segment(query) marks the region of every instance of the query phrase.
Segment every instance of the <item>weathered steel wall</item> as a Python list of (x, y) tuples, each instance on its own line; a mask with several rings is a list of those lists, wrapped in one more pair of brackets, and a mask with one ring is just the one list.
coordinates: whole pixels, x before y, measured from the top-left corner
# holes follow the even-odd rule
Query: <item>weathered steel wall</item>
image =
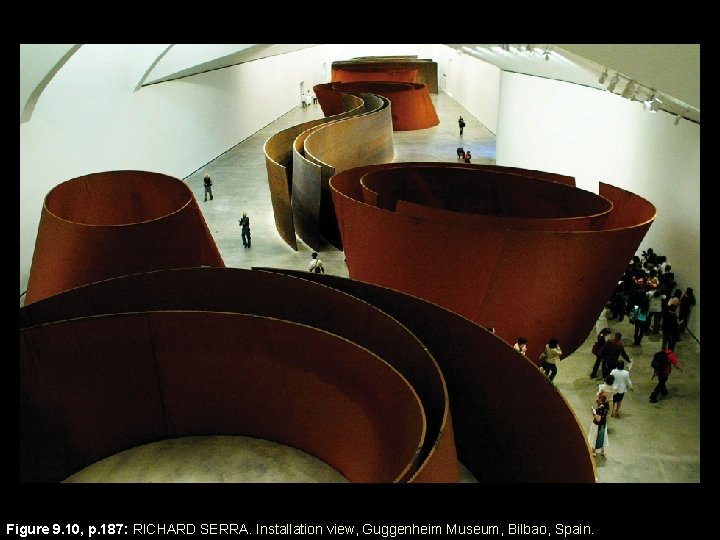
[[(529, 355), (535, 361), (550, 337), (557, 337), (566, 356), (583, 343), (654, 218), (655, 208), (648, 201), (619, 189), (601, 186), (600, 196), (532, 176), (522, 177), (516, 168), (512, 174), (500, 175), (498, 167), (488, 168), (478, 165), (398, 163), (357, 168), (336, 174), (330, 181), (350, 277), (400, 290), (441, 305), (485, 326), (493, 326), (504, 340), (513, 343), (518, 336), (527, 336)], [(397, 211), (392, 207), (400, 196), (411, 199), (409, 204), (398, 205)]]
[(198, 266), (225, 266), (191, 190), (182, 181), (162, 174), (142, 171), (111, 171), (91, 174), (67, 181), (53, 188), (47, 196), (42, 210), (29, 278), (25, 303), (30, 303), (77, 286), (121, 275), (163, 269)]
[(405, 482), (416, 471), (426, 429), (422, 406), (413, 388), (394, 368), (371, 352), (343, 338), (304, 325), (252, 315), (195, 311), (136, 313), (77, 319), (24, 329), (20, 332), (21, 481), (59, 481), (102, 458), (132, 447), (165, 438), (212, 434), (252, 436), (299, 448), (330, 464), (352, 482)]

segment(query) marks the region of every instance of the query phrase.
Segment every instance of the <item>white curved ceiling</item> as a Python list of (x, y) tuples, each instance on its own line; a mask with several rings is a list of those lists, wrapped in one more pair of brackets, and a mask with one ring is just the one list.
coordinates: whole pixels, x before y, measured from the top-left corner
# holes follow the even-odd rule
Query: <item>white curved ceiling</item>
[[(631, 80), (641, 86), (634, 99), (645, 99), (653, 89), (662, 100), (662, 109), (698, 122), (700, 115), (700, 44), (593, 44), (529, 45), (455, 44), (447, 46), (457, 49), (459, 54), (469, 54), (505, 70), (571, 82), (601, 89), (606, 88), (610, 79), (617, 72), (621, 78), (614, 92), (621, 93)], [(316, 46), (312, 44), (176, 44), (170, 46), (149, 65), (140, 85), (153, 84)], [(79, 45), (20, 45), (20, 98), (21, 122), (28, 120), (34, 104), (45, 85)], [(608, 76), (600, 83), (600, 76), (607, 68)]]
[[(700, 122), (700, 44), (509, 44), (504, 46), (495, 44), (449, 44), (461, 54), (468, 54), (498, 67), (503, 70), (570, 82), (600, 89), (606, 89), (616, 72), (620, 77), (614, 92), (620, 94), (633, 82), (631, 89), (637, 89), (634, 99), (642, 101), (654, 94), (662, 103), (662, 109), (696, 122)], [(608, 73), (601, 84), (601, 75), (607, 69)]]

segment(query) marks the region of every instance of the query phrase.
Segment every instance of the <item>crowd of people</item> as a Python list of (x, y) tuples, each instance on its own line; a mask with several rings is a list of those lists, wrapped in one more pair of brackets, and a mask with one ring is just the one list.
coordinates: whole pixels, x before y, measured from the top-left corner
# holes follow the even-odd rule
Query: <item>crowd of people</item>
[[(619, 417), (625, 393), (634, 389), (630, 374), (633, 362), (622, 341), (624, 335), (619, 331), (613, 332), (607, 325), (608, 321), (622, 322), (626, 316), (634, 328), (632, 347), (640, 346), (645, 335), (663, 333), (659, 351), (654, 354), (652, 363), (653, 379), (657, 378), (657, 382), (649, 398), (650, 403), (657, 403), (659, 398), (668, 394), (666, 383), (673, 368), (682, 371), (675, 349), (677, 342), (686, 331), (691, 314), (696, 302), (693, 289), (688, 286), (684, 292), (677, 285), (672, 267), (664, 256), (658, 256), (651, 247), (640, 256), (633, 257), (601, 316), (596, 340), (592, 348), (594, 361), (589, 378), (599, 380), (592, 408), (592, 422), (588, 431), (588, 441), (595, 455), (604, 456), (608, 443), (607, 423), (609, 417)], [(557, 338), (549, 338), (538, 360), (539, 367), (552, 382), (557, 374), (557, 365), (564, 357)], [(513, 348), (527, 357), (528, 340), (520, 335)]]
[[(696, 304), (693, 288), (688, 287), (683, 291), (677, 287), (674, 273), (666, 257), (658, 255), (650, 248), (639, 256), (634, 256), (623, 275), (606, 308), (610, 316), (603, 315), (605, 321), (614, 320), (621, 322), (626, 316), (634, 327), (633, 346), (640, 346), (645, 335), (662, 333), (661, 349), (655, 353), (652, 361), (653, 379), (657, 378), (657, 383), (649, 398), (650, 403), (657, 403), (659, 397), (668, 395), (666, 383), (673, 368), (682, 371), (675, 349), (677, 342), (685, 331), (693, 308)], [(595, 358), (590, 377), (602, 379), (595, 397), (595, 405), (592, 409), (592, 423), (588, 433), (588, 441), (596, 454), (605, 455), (605, 449), (608, 445), (607, 428), (607, 415), (618, 417), (625, 392), (633, 389), (630, 373), (632, 362), (622, 343), (622, 334), (616, 331), (613, 339), (606, 339), (612, 332), (609, 327), (602, 326), (592, 349)], [(612, 399), (612, 407), (607, 403)]]

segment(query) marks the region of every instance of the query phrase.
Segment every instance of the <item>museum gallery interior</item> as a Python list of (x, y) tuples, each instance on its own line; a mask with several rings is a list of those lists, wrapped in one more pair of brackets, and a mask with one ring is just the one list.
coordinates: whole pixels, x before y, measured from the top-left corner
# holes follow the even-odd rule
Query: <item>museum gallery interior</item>
[[(20, 324), (18, 480), (23, 483), (93, 482), (368, 483), (700, 483), (700, 180), (699, 45), (352, 44), (334, 45), (22, 45), (20, 49)], [(644, 330), (606, 309), (635, 256), (646, 258), (649, 249), (660, 255), (678, 290), (695, 292), (674, 348), (682, 369), (673, 369), (661, 400), (647, 400), (657, 383), (650, 359), (666, 345), (669, 331)], [(589, 375), (596, 356), (590, 351), (603, 327), (622, 334), (633, 383), (619, 415), (606, 419), (607, 453), (594, 455), (591, 411), (601, 381)], [(555, 377), (540, 357), (552, 337), (563, 350)], [(311, 253), (323, 262), (324, 273), (313, 272)], [(528, 341), (525, 355), (513, 347), (520, 335)]]

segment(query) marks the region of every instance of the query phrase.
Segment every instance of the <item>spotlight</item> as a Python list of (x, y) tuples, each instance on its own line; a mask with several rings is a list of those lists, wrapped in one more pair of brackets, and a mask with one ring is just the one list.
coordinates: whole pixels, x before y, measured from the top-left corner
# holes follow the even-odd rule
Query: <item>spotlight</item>
[(611, 92), (614, 92), (616, 86), (619, 81), (619, 75), (616, 73), (610, 81), (607, 90)]
[(643, 107), (645, 110), (649, 110), (652, 106), (653, 102), (655, 98), (655, 92), (653, 92), (647, 99), (643, 101)]
[(656, 93), (654, 91), (651, 96), (647, 100), (643, 101), (643, 105), (644, 109), (652, 113), (656, 113), (659, 108), (661, 101), (656, 97)]
[(604, 84), (608, 74), (608, 70), (606, 68), (605, 70), (601, 75), (598, 82), (600, 83), (598, 84)]
[(626, 86), (621, 95), (624, 98), (628, 99), (632, 99), (634, 95), (635, 91), (635, 86), (633, 82), (629, 81)]

